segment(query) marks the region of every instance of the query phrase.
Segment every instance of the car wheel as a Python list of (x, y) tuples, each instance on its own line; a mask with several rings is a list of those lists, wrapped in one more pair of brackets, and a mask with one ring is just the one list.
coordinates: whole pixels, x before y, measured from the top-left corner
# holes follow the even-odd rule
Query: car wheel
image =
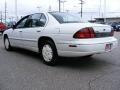
[(52, 66), (56, 65), (57, 59), (58, 58), (57, 51), (55, 45), (52, 41), (47, 41), (43, 43), (41, 47), (41, 55), (44, 63), (48, 65)]
[(9, 41), (8, 37), (5, 37), (4, 40), (4, 46), (7, 51), (13, 50), (12, 49), (12, 48)]

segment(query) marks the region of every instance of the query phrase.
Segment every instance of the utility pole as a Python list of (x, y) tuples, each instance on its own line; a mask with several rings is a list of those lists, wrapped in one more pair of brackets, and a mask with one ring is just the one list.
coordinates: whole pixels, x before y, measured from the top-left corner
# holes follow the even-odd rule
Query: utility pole
[(81, 13), (80, 11), (81, 15), (81, 19), (83, 15), (83, 7), (84, 1), (82, 0), (78, 0), (81, 2), (78, 4), (81, 4)]
[(106, 0), (104, 0), (104, 23), (106, 23)]
[(11, 18), (12, 23), (14, 18), (12, 15)]
[(0, 19), (2, 23), (2, 11), (0, 11), (0, 14), (1, 18)]
[(41, 9), (41, 7), (40, 6), (37, 6), (39, 13)]
[(64, 11), (64, 3), (68, 1), (62, 0), (61, 3), (63, 3), (63, 13)]
[(50, 4), (49, 6), (49, 10), (47, 11), (51, 12), (52, 10), (52, 8)]
[(101, 17), (101, 0), (99, 2), (99, 17)]
[(61, 12), (61, 0), (59, 0), (59, 12)]
[(6, 21), (7, 15), (6, 17), (7, 11), (7, 5), (6, 0), (5, 1), (5, 23), (6, 25)]

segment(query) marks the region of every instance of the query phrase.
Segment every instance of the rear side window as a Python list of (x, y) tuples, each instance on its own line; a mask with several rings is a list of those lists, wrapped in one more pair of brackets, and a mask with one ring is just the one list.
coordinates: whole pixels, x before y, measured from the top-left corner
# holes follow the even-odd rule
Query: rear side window
[(40, 23), (41, 21), (42, 26), (44, 26), (46, 22), (46, 18), (44, 14), (43, 13), (40, 19)]
[(51, 13), (50, 14), (60, 23), (80, 23), (81, 21), (80, 16), (78, 14), (64, 13), (60, 12), (62, 13), (58, 12), (60, 13), (57, 12), (53, 13), (55, 12)]

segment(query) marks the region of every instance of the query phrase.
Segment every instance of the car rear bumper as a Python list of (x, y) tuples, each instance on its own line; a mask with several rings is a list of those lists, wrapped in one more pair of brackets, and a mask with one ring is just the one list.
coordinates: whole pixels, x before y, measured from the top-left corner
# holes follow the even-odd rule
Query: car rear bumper
[(0, 29), (0, 32), (4, 32), (4, 30), (2, 29)]
[[(91, 43), (88, 44), (89, 40), (88, 42), (83, 42), (85, 43), (78, 41), (73, 41), (69, 43), (60, 44), (60, 49), (58, 49), (58, 54), (59, 56), (70, 57), (76, 57), (85, 56), (93, 54), (97, 54), (111, 51), (112, 50), (118, 46), (118, 43), (117, 39), (116, 39), (113, 37), (109, 38), (105, 38), (106, 40), (101, 39), (101, 41), (95, 42), (94, 40), (92, 41), (91, 39)], [(106, 50), (106, 45), (109, 45), (107, 44), (111, 44), (111, 48)]]

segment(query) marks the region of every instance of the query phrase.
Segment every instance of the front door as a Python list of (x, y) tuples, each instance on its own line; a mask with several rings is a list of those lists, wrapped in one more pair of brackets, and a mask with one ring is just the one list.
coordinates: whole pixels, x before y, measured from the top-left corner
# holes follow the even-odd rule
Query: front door
[(23, 46), (21, 42), (22, 42), (22, 36), (21, 38), (22, 32), (22, 30), (25, 28), (24, 25), (29, 16), (26, 16), (20, 20), (15, 26), (11, 34), (12, 34), (10, 38), (11, 40), (11, 44), (14, 46), (22, 47)]
[(21, 35), (23, 40), (22, 45), (23, 43), (24, 47), (29, 49), (32, 50), (36, 51), (37, 50), (38, 52), (38, 38), (41, 36), (44, 29), (44, 27), (46, 23), (46, 18), (44, 14), (39, 14), (41, 13), (37, 14), (34, 14), (30, 16), (29, 17), (25, 24), (25, 28), (26, 27), (23, 31), (22, 29), (22, 35)]

